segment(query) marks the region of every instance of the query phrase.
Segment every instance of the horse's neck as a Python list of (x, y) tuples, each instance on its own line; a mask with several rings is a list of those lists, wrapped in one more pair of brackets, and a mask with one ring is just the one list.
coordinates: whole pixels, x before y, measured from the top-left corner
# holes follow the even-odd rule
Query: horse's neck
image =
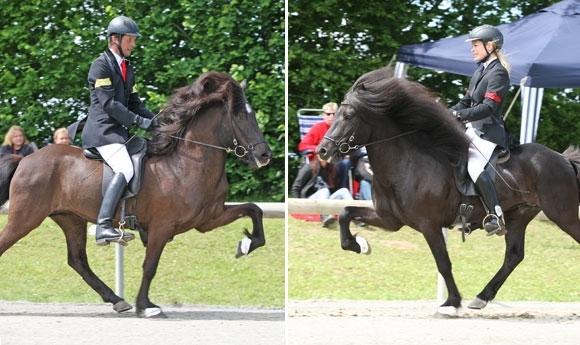
[(430, 167), (434, 166), (430, 163), (435, 161), (432, 157), (421, 151), (416, 147), (402, 140), (394, 140), (388, 142), (380, 143), (375, 145), (367, 146), (367, 151), (370, 164), (373, 170), (374, 175), (380, 174), (388, 178), (398, 180), (412, 178), (421, 179), (423, 175), (421, 171), (428, 175), (429, 171), (425, 171), (426, 161)]

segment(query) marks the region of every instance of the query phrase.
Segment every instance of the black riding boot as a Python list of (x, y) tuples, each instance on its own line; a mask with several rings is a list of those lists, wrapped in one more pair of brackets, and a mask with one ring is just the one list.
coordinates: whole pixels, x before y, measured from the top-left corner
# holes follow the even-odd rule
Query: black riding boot
[(484, 228), (487, 232), (488, 237), (494, 234), (500, 236), (507, 234), (507, 229), (504, 224), (502, 218), (503, 213), (499, 204), (496, 189), (488, 173), (484, 171), (480, 175), (475, 183), (483, 202), (489, 211), (488, 215), (484, 219)]
[(122, 240), (126, 242), (133, 240), (135, 237), (132, 233), (128, 233), (118, 230), (113, 227), (112, 222), (116, 212), (119, 201), (127, 185), (124, 175), (120, 173), (115, 174), (106, 190), (97, 219), (96, 238), (97, 245), (102, 246), (108, 245), (111, 242), (120, 242)]

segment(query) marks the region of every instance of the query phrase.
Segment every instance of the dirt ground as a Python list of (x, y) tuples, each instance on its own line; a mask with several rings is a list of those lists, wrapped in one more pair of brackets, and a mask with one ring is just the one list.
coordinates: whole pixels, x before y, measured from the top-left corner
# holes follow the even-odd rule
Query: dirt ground
[[(338, 301), (320, 300), (294, 301), (287, 302), (287, 329), (288, 345), (362, 345), (394, 344), (407, 345), (425, 344), (434, 345), (441, 344), (450, 345), (457, 344), (484, 345), (550, 344), (548, 345), (575, 344), (580, 343), (580, 303), (514, 302), (494, 302), (481, 311), (461, 308), (455, 317), (442, 317), (435, 314), (440, 303), (433, 301), (392, 302), (376, 301)], [(463, 305), (467, 306), (470, 301), (464, 301)]]
[(171, 344), (226, 345), (244, 344), (273, 345), (375, 345), (396, 344), (403, 345), (430, 344), (460, 345), (576, 344), (580, 341), (580, 303), (516, 302), (494, 302), (481, 311), (462, 308), (455, 317), (436, 316), (438, 301), (340, 301), (322, 300), (290, 301), (287, 305), (287, 320), (283, 309), (272, 309), (180, 305), (161, 306), (169, 318), (152, 320), (138, 319), (133, 312), (118, 314), (107, 304), (51, 304), (0, 301), (0, 345), (29, 345), (33, 344), (54, 345), (90, 344), (125, 345)]
[(221, 345), (242, 344), (285, 345), (285, 313), (283, 309), (272, 309), (195, 306), (188, 305), (178, 306), (161, 306), (168, 318), (150, 320), (137, 318), (134, 311), (120, 314), (114, 312), (109, 304), (49, 304), (22, 302), (10, 302), (0, 301), (0, 345), (30, 345), (34, 344), (51, 345), (105, 344), (142, 345), (176, 344)]

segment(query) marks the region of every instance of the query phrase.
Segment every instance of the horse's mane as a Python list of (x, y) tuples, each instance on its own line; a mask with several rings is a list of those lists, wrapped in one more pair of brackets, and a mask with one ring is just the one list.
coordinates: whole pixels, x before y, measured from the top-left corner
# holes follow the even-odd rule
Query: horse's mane
[(363, 74), (354, 84), (345, 97), (345, 102), (353, 107), (362, 120), (376, 127), (384, 126), (386, 122), (395, 125), (403, 133), (414, 130), (415, 132), (405, 137), (410, 142), (419, 147), (421, 151), (428, 153), (440, 161), (456, 163), (467, 159), (469, 142), (464, 133), (464, 129), (451, 115), (448, 110), (437, 101), (432, 93), (418, 83), (404, 79), (394, 78), (390, 69), (387, 67)]
[(181, 138), (191, 121), (203, 110), (216, 104), (223, 104), (228, 110), (230, 116), (243, 110), (246, 102), (242, 87), (231, 76), (225, 73), (211, 71), (201, 75), (193, 84), (177, 89), (174, 94), (158, 117), (158, 126), (151, 131), (151, 139), (148, 148), (149, 153), (153, 155), (163, 155), (174, 151), (178, 141), (175, 137)]

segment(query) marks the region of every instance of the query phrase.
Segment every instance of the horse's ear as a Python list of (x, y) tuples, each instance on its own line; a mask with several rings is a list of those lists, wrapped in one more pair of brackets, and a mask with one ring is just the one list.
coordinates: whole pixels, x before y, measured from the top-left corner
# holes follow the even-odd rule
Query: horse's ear
[(247, 87), (247, 81), (245, 78), (240, 84), (240, 85), (242, 89), (243, 90), (245, 91)]

